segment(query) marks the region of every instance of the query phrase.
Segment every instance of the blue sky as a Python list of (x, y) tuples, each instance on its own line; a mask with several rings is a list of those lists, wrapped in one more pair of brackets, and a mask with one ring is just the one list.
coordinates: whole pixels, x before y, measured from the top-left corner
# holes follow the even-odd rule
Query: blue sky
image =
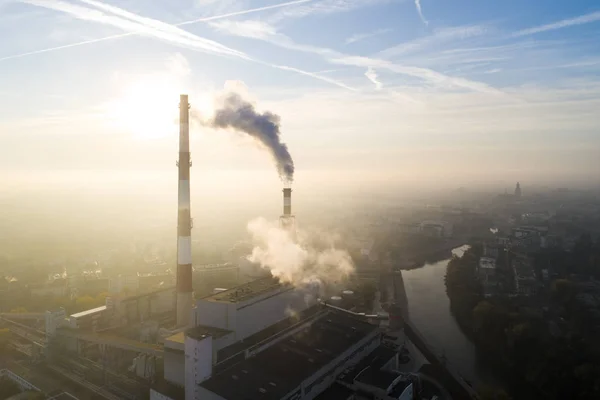
[[(0, 170), (5, 176), (15, 171), (142, 170), (170, 170), (176, 147), (177, 93), (188, 92), (192, 103), (203, 105), (228, 82), (248, 95), (259, 107), (282, 115), (284, 141), (288, 143), (301, 177), (303, 169), (355, 179), (358, 173), (393, 180), (461, 181), (492, 179), (544, 180), (577, 178), (589, 182), (597, 181), (600, 155), (600, 78), (600, 5), (597, 1), (353, 0), (276, 1), (272, 0), (178, 0), (155, 2), (136, 0), (0, 0), (0, 139)], [(257, 169), (276, 177), (265, 153), (235, 135), (197, 130), (194, 138), (199, 165), (209, 171)]]

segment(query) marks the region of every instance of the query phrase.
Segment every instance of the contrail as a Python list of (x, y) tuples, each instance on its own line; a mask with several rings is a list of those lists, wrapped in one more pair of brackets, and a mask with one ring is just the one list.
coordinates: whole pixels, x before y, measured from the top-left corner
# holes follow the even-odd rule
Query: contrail
[[(102, 11), (90, 8), (69, 2), (58, 0), (20, 0), (23, 2), (41, 7), (59, 11), (73, 16), (81, 20), (95, 22), (119, 28), (127, 32), (133, 32), (191, 49), (224, 56), (233, 56), (247, 60), (251, 59), (244, 53), (225, 46), (212, 40), (197, 36), (172, 26), (171, 29), (159, 29), (155, 26), (159, 21), (152, 25), (149, 21), (139, 22), (143, 18), (138, 16), (137, 20), (132, 18), (128, 19), (115, 14), (107, 14)], [(182, 32), (177, 32), (178, 29)]]
[[(232, 17), (242, 15), (260, 12), (314, 1), (315, 0), (296, 0), (272, 5), (234, 12), (209, 17), (199, 18), (178, 23), (172, 25), (176, 27), (193, 24), (201, 22), (205, 22)], [(20, 58), (32, 55), (41, 54), (54, 51), (100, 42), (117, 39), (130, 36), (138, 35), (142, 33), (141, 31), (137, 31), (113, 35), (100, 38), (87, 40), (59, 46), (17, 54), (0, 58), (1, 61)]]
[(420, 18), (425, 25), (428, 25), (428, 22), (424, 16), (422, 10), (421, 4), (421, 0), (415, 0), (415, 5)]
[(286, 144), (281, 141), (280, 122), (280, 116), (269, 112), (259, 113), (252, 104), (240, 96), (238, 93), (232, 92), (225, 94), (222, 99), (222, 106), (217, 109), (213, 117), (209, 119), (203, 119), (202, 116), (193, 115), (201, 124), (215, 128), (222, 129), (233, 129), (240, 132), (244, 132), (262, 144), (271, 154), (276, 164), (277, 169), (281, 179), (286, 183), (293, 182), (294, 166), (293, 161)]
[[(60, 0), (19, 0), (23, 2), (67, 13), (83, 20), (96, 22), (113, 26), (127, 31), (126, 33), (112, 36), (108, 38), (95, 39), (98, 41), (138, 34), (149, 36), (183, 47), (224, 56), (234, 56), (241, 59), (258, 63), (273, 68), (290, 71), (307, 76), (350, 90), (357, 90), (338, 81), (295, 68), (266, 62), (253, 58), (242, 52), (228, 47), (216, 42), (196, 35), (170, 24), (138, 15), (123, 9), (94, 0), (78, 0), (97, 9), (82, 6)], [(298, 0), (276, 5), (280, 7), (284, 5), (297, 4)], [(197, 22), (202, 19), (188, 21), (178, 24)], [(7, 58), (21, 57), (24, 55), (15, 55)], [(73, 44), (69, 47), (72, 47), (80, 44)], [(214, 20), (216, 17), (207, 17)], [(37, 52), (29, 52), (34, 55)], [(266, 9), (262, 6), (261, 10)]]

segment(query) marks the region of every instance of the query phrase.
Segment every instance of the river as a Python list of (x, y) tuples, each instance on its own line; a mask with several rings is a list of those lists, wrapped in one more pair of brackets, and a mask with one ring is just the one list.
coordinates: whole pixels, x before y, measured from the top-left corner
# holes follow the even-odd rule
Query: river
[[(481, 385), (501, 386), (488, 367), (478, 360), (475, 347), (463, 333), (451, 313), (449, 299), (446, 293), (445, 280), (446, 268), (450, 260), (450, 258), (429, 264), (417, 269), (401, 271), (408, 303), (408, 311), (410, 319), (425, 337), (429, 344), (437, 354), (442, 354), (446, 357), (447, 363), (477, 388)], [(453, 250), (452, 253), (460, 257), (469, 246), (463, 246)]]

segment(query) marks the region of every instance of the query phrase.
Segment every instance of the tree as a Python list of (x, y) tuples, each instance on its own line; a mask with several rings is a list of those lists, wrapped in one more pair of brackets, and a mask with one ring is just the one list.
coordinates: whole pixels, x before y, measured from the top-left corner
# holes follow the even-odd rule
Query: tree
[(564, 279), (557, 279), (552, 283), (551, 290), (551, 294), (553, 298), (564, 304), (568, 303), (572, 298), (575, 293), (575, 288), (574, 284), (570, 280)]
[(90, 296), (83, 296), (76, 299), (75, 304), (76, 312), (78, 312), (91, 309), (97, 307), (97, 303), (98, 304), (96, 299)]
[(96, 302), (100, 305), (104, 305), (106, 302), (106, 298), (110, 296), (110, 293), (106, 292), (100, 292), (96, 297)]

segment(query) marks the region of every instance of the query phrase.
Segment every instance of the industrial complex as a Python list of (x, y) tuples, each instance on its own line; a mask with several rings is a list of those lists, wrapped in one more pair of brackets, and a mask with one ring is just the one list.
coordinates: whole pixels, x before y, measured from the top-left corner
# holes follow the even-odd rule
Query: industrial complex
[[(423, 363), (439, 364), (432, 353), (428, 356), (425, 342), (408, 320), (406, 308), (398, 294), (403, 288), (395, 287), (396, 279), (384, 279), (387, 292), (375, 310), (362, 310), (355, 308), (360, 294), (346, 287), (330, 288), (315, 284), (294, 285), (280, 281), (269, 274), (234, 287), (215, 288), (210, 295), (195, 299), (192, 287), (194, 274), (232, 273), (233, 265), (195, 270), (192, 266), (192, 220), (190, 214), (190, 187), (189, 104), (187, 95), (181, 95), (178, 175), (177, 268), (175, 285), (133, 295), (112, 292), (105, 305), (69, 315), (63, 309), (49, 310), (44, 314), (13, 313), (0, 315), (2, 320), (18, 338), (13, 347), (38, 364), (65, 380), (82, 387), (94, 398), (112, 399), (201, 400), (268, 399), (296, 400), (301, 399), (438, 399), (461, 398), (454, 393), (472, 393), (460, 383), (458, 392), (446, 387), (438, 380), (418, 372)], [(295, 221), (291, 208), (291, 188), (283, 188), (283, 213), (280, 218), (281, 225), (294, 235)], [(441, 376), (453, 380), (452, 372), (445, 371)]]

